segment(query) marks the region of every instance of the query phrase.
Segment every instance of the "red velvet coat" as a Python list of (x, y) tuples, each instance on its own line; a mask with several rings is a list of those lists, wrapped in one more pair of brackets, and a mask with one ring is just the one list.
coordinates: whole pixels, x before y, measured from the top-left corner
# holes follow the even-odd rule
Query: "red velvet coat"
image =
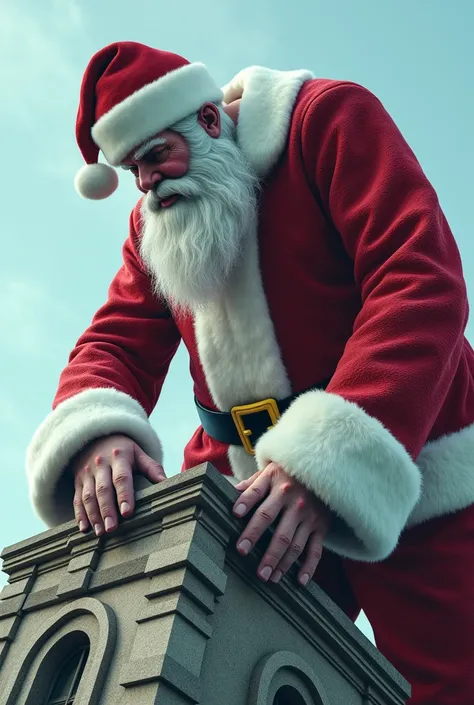
[[(123, 249), (123, 265), (111, 285), (108, 300), (78, 342), (61, 377), (53, 411), (37, 432), (29, 449), (28, 466), (34, 504), (49, 525), (72, 515), (55, 492), (56, 480), (72, 455), (92, 438), (112, 432), (127, 433), (158, 459), (161, 446), (147, 419), (158, 400), (168, 367), (181, 338), (189, 351), (196, 396), (205, 405), (222, 410), (267, 397), (282, 398), (331, 377), (326, 392), (304, 392), (257, 445), (256, 462), (260, 468), (273, 459), (319, 495), (339, 516), (325, 544), (340, 554), (364, 560), (379, 560), (391, 553), (403, 528), (474, 502), (474, 356), (464, 334), (469, 305), (458, 250), (435, 193), (412, 152), (380, 102), (367, 90), (351, 83), (312, 79), (304, 72), (283, 73), (251, 68), (238, 76), (227, 88), (227, 100), (242, 96), (237, 139), (263, 179), (258, 232), (236, 281), (220, 302), (194, 316), (179, 317), (156, 299), (139, 255), (140, 225), (137, 205), (130, 218), (130, 235)], [(255, 459), (239, 448), (216, 443), (199, 428), (185, 450), (186, 469), (208, 459), (222, 472), (243, 478), (255, 471)]]

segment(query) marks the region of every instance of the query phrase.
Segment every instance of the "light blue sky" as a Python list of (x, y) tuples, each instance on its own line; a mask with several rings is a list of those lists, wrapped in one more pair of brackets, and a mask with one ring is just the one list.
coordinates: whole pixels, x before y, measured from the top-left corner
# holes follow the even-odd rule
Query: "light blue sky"
[[(259, 64), (282, 69), (308, 68), (320, 76), (353, 80), (366, 86), (380, 97), (406, 137), (435, 186), (462, 253), (469, 290), (474, 293), (474, 195), (473, 0), (300, 0), (290, 3), (279, 0), (223, 0), (132, 3), (128, 0), (0, 0), (0, 116), (2, 169), (0, 175), (2, 208), (0, 278), (0, 439), (3, 491), (0, 495), (0, 546), (8, 545), (44, 529), (30, 508), (24, 471), (24, 454), (32, 433), (50, 409), (59, 374), (74, 343), (106, 295), (108, 284), (120, 265), (121, 246), (127, 235), (128, 214), (137, 197), (131, 178), (122, 174), (120, 191), (106, 202), (85, 202), (76, 195), (73, 186), (74, 173), (83, 164), (75, 143), (74, 128), (80, 77), (92, 53), (114, 40), (135, 40), (177, 52), (206, 64), (221, 85), (246, 65)], [(196, 425), (185, 351), (179, 350), (152, 421), (165, 445), (167, 474), (175, 474), (181, 465), (182, 447)]]

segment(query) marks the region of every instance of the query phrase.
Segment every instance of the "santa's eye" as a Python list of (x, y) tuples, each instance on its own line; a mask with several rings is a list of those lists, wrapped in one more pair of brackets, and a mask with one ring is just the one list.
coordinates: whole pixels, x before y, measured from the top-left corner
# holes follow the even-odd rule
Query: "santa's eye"
[(169, 149), (164, 147), (151, 151), (146, 157), (147, 162), (161, 163), (167, 159), (169, 153)]
[(131, 172), (136, 178), (138, 175), (138, 169), (136, 166), (132, 165), (122, 165), (122, 168), (126, 171)]

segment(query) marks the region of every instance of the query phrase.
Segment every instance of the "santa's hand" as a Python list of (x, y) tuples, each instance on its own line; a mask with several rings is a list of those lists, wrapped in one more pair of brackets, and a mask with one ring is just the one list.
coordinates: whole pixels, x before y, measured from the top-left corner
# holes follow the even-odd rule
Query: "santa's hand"
[(116, 530), (118, 523), (118, 511), (125, 519), (133, 513), (135, 505), (133, 479), (134, 472), (145, 475), (151, 483), (157, 483), (166, 479), (163, 467), (150, 457), (133, 441), (129, 437), (122, 435), (112, 435), (93, 442), (75, 459), (71, 467), (74, 477), (75, 492), (74, 499), (74, 512), (79, 528), (83, 532), (92, 527), (97, 536)]
[(265, 554), (259, 565), (257, 573), (261, 580), (266, 581), (278, 582), (300, 556), (304, 553), (304, 561), (298, 573), (298, 581), (304, 586), (312, 578), (321, 557), (324, 538), (328, 530), (331, 516), (327, 507), (298, 481), (290, 477), (277, 463), (270, 463), (265, 469), (256, 473), (249, 479), (240, 483), (236, 487), (241, 493), (233, 508), (234, 515), (244, 517), (250, 510), (259, 505), (237, 542), (237, 549), (241, 555), (247, 555), (265, 531), (281, 513), (281, 517)]

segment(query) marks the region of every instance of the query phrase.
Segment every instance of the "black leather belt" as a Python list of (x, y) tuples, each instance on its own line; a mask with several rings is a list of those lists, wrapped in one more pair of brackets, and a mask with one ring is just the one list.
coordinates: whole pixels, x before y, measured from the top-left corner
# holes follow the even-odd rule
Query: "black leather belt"
[[(299, 393), (278, 401), (272, 398), (268, 398), (258, 402), (233, 407), (230, 412), (215, 411), (203, 406), (195, 397), (195, 402), (202, 426), (205, 432), (212, 438), (228, 445), (243, 446), (247, 453), (255, 455), (255, 446), (260, 437), (270, 428), (275, 425), (282, 414), (287, 410), (294, 400), (304, 392)], [(327, 387), (329, 380), (310, 388), (323, 390)]]

